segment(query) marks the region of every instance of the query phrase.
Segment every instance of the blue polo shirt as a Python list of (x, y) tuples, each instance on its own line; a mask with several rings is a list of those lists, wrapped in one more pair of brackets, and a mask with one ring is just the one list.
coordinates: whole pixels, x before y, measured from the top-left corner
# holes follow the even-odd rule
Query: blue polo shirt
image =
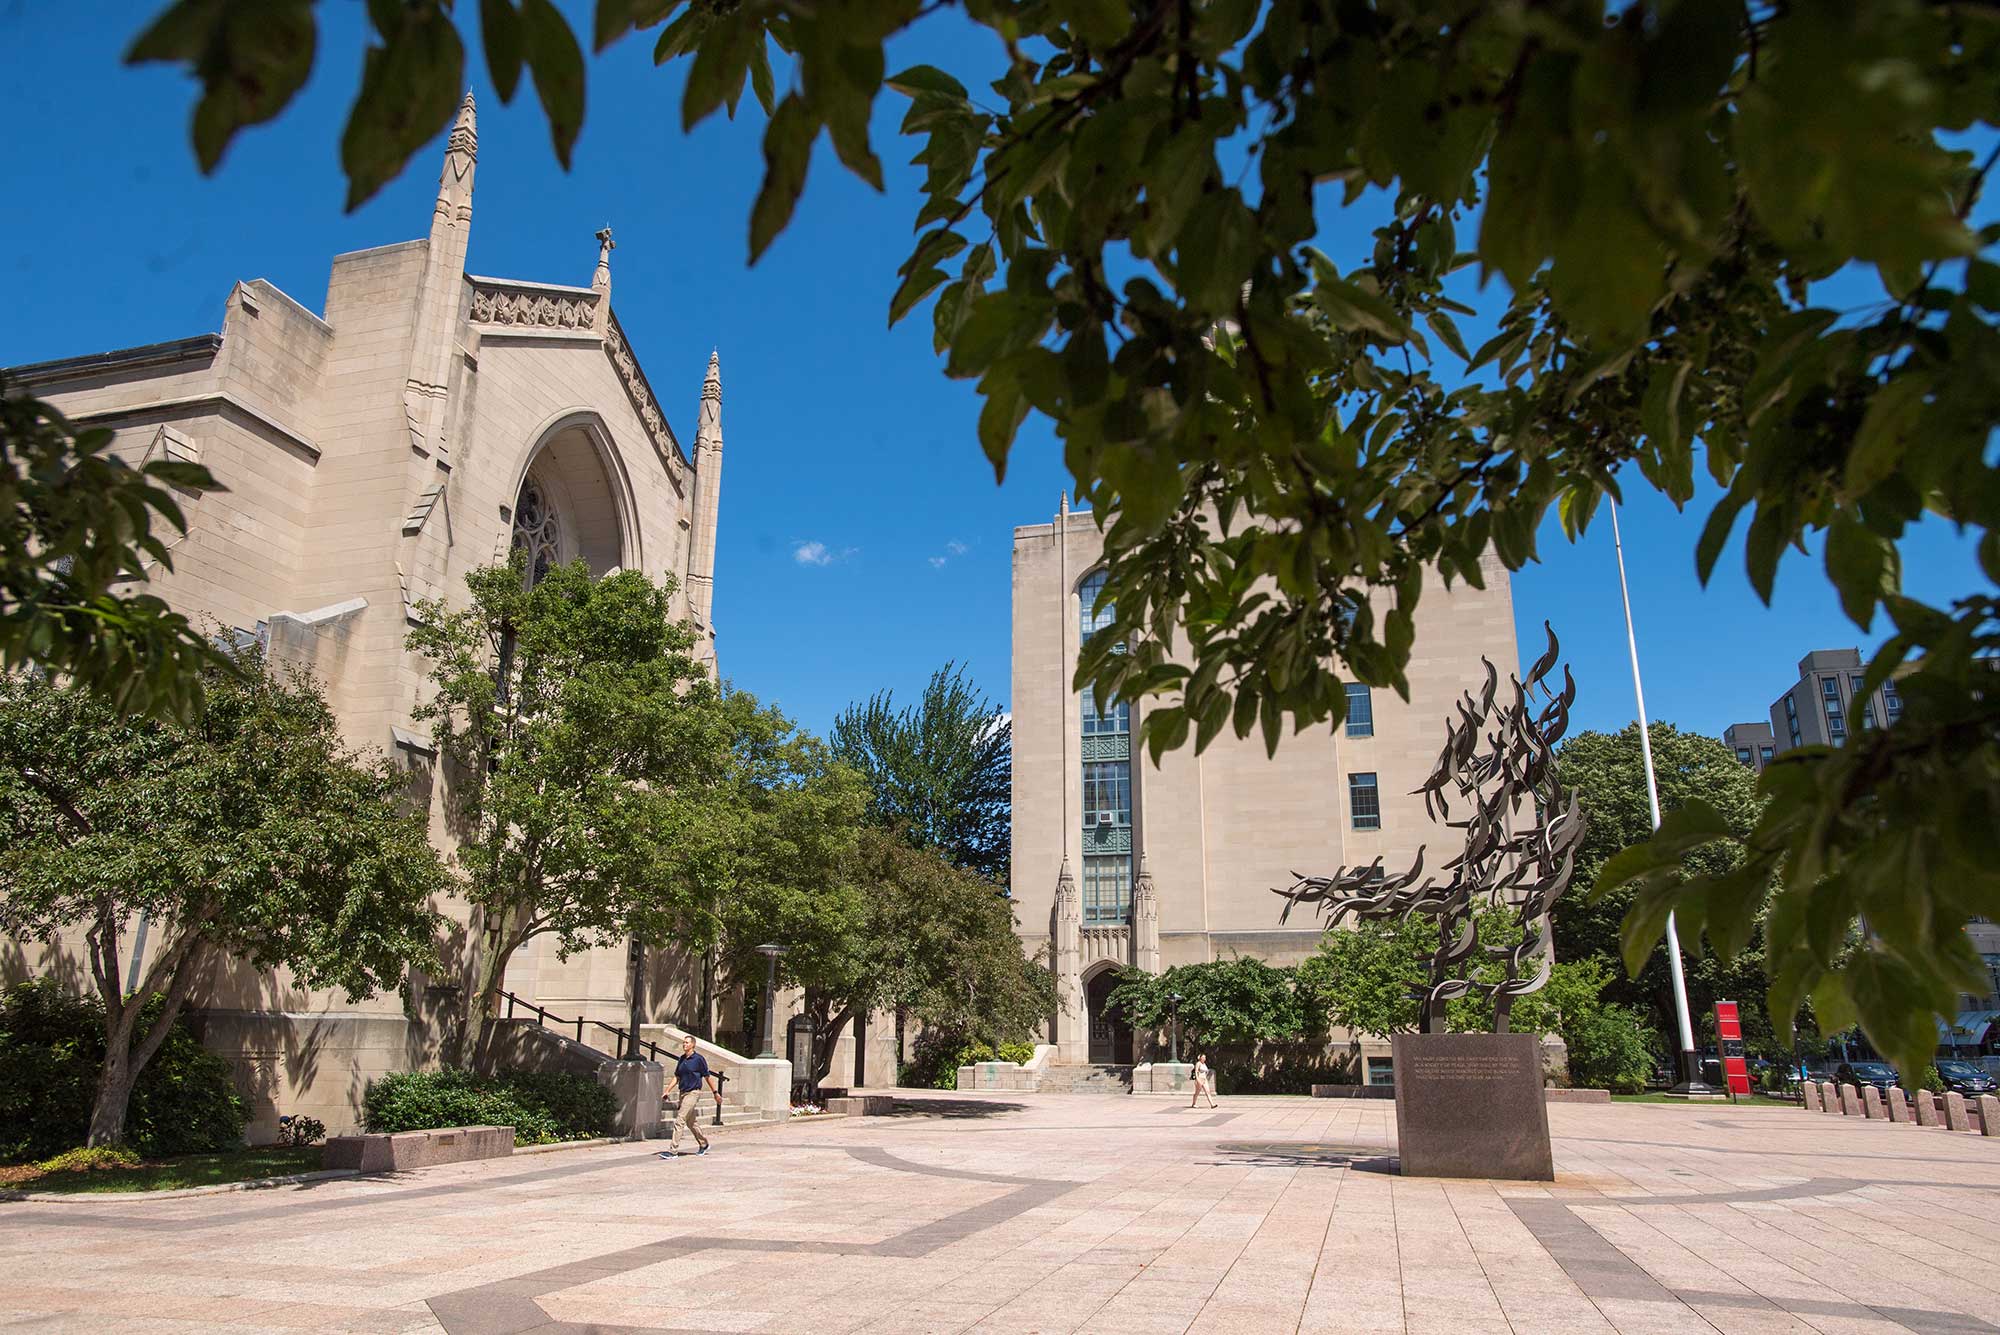
[(703, 1080), (711, 1074), (705, 1058), (697, 1052), (681, 1057), (677, 1062), (675, 1073), (678, 1089), (683, 1093), (698, 1091), (701, 1087)]

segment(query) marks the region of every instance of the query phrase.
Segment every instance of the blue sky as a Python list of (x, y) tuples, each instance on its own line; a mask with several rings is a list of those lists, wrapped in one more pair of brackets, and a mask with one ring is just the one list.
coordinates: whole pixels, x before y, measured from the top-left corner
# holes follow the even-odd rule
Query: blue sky
[[(469, 79), (479, 98), (480, 151), (469, 265), (474, 273), (587, 284), (599, 226), (615, 227), (614, 303), (677, 432), (689, 442), (709, 349), (722, 352), (726, 465), (715, 605), (725, 672), (818, 731), (846, 704), (885, 687), (912, 697), (935, 666), (956, 658), (997, 702), (1008, 697), (1011, 528), (1049, 519), (1069, 481), (1048, 424), (1032, 417), (1019, 436), (1006, 484), (997, 486), (975, 440), (978, 400), (970, 385), (946, 380), (931, 349), (927, 308), (890, 331), (886, 304), (909, 244), (919, 174), (894, 131), (901, 99), (885, 94), (875, 130), (889, 189), (879, 196), (820, 152), (793, 224), (754, 270), (746, 265), (747, 214), (761, 176), (760, 112), (679, 132), (679, 71), (655, 71), (643, 36), (591, 61), (587, 123), (570, 173), (558, 169), (526, 80), (512, 107), (501, 107), (475, 57)], [(233, 281), (260, 276), (320, 310), (332, 255), (423, 235), (435, 186), (439, 144), (355, 215), (342, 214), (338, 135), (359, 74), (361, 6), (349, 0), (321, 4), (321, 64), (300, 100), (278, 122), (242, 133), (214, 178), (197, 174), (185, 134), (195, 86), (174, 70), (122, 68), (119, 54), (160, 0), (83, 0), (63, 6), (0, 0), (0, 48), (10, 52), (6, 108), (18, 173), (0, 218), (0, 263), (12, 317), (0, 328), (0, 366), (215, 331)], [(1637, 484), (1624, 523), (1651, 716), (1710, 733), (1735, 720), (1762, 719), (1808, 649), (1874, 644), (1844, 618), (1816, 560), (1789, 555), (1768, 609), (1742, 576), (1740, 535), (1707, 591), (1695, 579), (1692, 552), (1712, 494), (1682, 512)], [(1550, 519), (1537, 563), (1513, 581), (1522, 643), (1537, 652), (1543, 618), (1555, 621), (1582, 687), (1576, 727), (1623, 727), (1634, 710), (1608, 523), (1572, 547)], [(1979, 579), (1969, 542), (1933, 523), (1905, 542), (1905, 589), (1939, 600)], [(962, 71), (992, 65), (984, 39), (944, 14), (899, 41), (890, 68), (924, 60)], [(1321, 244), (1345, 268), (1366, 228), (1335, 222)]]

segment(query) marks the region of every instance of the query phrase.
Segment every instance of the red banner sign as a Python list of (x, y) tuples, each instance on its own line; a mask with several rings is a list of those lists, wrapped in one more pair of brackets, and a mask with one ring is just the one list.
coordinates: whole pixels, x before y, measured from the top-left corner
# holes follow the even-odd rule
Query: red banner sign
[(1734, 1095), (1747, 1095), (1751, 1089), (1737, 1003), (1733, 1001), (1717, 1001), (1714, 1008), (1720, 1056), (1728, 1091)]

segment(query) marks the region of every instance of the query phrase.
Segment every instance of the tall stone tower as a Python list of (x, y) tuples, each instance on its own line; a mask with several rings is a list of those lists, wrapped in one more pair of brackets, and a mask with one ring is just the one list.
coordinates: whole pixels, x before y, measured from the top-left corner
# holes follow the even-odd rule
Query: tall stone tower
[(688, 568), (688, 607), (698, 628), (712, 638), (714, 633), (712, 619), (713, 575), (722, 465), (723, 438), (720, 420), (722, 401), (718, 352), (712, 352), (702, 391), (694, 451), (695, 494), (693, 531)]

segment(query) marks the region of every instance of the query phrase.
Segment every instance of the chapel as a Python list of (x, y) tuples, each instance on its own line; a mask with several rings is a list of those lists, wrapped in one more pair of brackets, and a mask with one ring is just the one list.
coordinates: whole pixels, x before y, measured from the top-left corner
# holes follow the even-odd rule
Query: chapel
[[(701, 655), (714, 664), (713, 579), (722, 467), (720, 358), (708, 359), (691, 446), (679, 438), (613, 308), (611, 230), (599, 231), (596, 265), (587, 285), (482, 276), (466, 271), (478, 145), (474, 99), (468, 93), (450, 133), (426, 236), (334, 257), (324, 311), (317, 314), (261, 278), (235, 283), (217, 333), (13, 368), (23, 387), (83, 426), (112, 428), (117, 452), (131, 462), (163, 457), (201, 462), (226, 489), (178, 497), (189, 523), (151, 589), (218, 634), (259, 639), (273, 657), (310, 667), (353, 745), (391, 754), (407, 767), (440, 848), (451, 844), (429, 731), (412, 720), (428, 668), (404, 643), (424, 599), (465, 600), (465, 574), (524, 548), (533, 575), (580, 557), (597, 574), (630, 569), (677, 581), (676, 610), (696, 627)], [(191, 1005), (205, 1044), (231, 1059), (253, 1106), (252, 1139), (268, 1139), (280, 1111), (316, 1115), (334, 1130), (350, 1126), (368, 1078), (436, 1060), (442, 1018), (458, 1009), (457, 978), (412, 978), (408, 989), (355, 1004), (247, 969), (226, 967)], [(627, 1005), (626, 950), (616, 946), (560, 959), (547, 936), (518, 953), (504, 984), (520, 1001), (569, 1016), (624, 1022)], [(121, 946), (136, 980), (144, 962), (148, 924), (136, 921)], [(29, 971), (60, 971), (61, 960), (30, 955)], [(648, 990), (664, 1006), (673, 979)]]

